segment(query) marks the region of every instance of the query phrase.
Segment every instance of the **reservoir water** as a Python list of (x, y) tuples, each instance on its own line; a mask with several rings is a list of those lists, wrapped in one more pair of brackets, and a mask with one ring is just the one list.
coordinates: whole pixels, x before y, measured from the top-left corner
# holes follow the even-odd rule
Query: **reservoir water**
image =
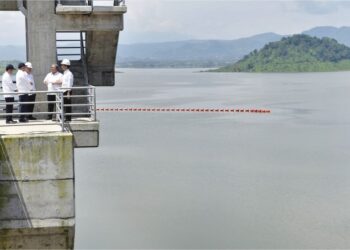
[(123, 73), (117, 75), (117, 82), (114, 88), (98, 88), (98, 107), (116, 107), (261, 108), (272, 109), (272, 114), (123, 113), (98, 113), (101, 122), (100, 147), (96, 149), (76, 149), (76, 207), (77, 211), (76, 248), (94, 249), (107, 248), (192, 249), (197, 248), (300, 248), (350, 248), (350, 72), (307, 74), (258, 74), (198, 73), (192, 69), (122, 69)]

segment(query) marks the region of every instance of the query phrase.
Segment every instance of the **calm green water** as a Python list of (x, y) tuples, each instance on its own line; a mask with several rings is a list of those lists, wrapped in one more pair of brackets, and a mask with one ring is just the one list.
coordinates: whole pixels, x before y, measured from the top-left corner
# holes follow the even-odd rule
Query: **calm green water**
[(98, 149), (76, 149), (76, 197), (77, 215), (76, 248), (295, 248), (350, 248), (350, 72), (313, 74), (225, 74), (195, 73), (191, 70), (128, 70), (118, 76), (116, 87), (98, 89), (99, 107), (233, 107), (268, 108), (274, 112), (270, 115), (244, 114), (112, 113), (100, 113), (101, 127), (101, 144)]

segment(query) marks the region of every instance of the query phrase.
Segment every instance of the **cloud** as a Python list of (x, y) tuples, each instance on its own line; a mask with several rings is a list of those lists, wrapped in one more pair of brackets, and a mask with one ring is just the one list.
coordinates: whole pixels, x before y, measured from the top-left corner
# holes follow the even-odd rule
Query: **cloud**
[(343, 8), (350, 8), (350, 2), (348, 1), (337, 1), (331, 0), (333, 1), (325, 0), (309, 0), (307, 1), (299, 1), (297, 2), (300, 10), (302, 10), (310, 14), (317, 15), (325, 15), (336, 12)]
[[(128, 43), (191, 39), (234, 39), (266, 32), (273, 32), (281, 34), (289, 34), (298, 33), (316, 26), (350, 26), (350, 1), (323, 0), (210, 0), (127, 0), (128, 11), (125, 16), (125, 28), (121, 35), (121, 43)], [(0, 12), (2, 23), (0, 27), (1, 38), (0, 44), (25, 44), (25, 25), (24, 16), (19, 12)]]
[(0, 45), (24, 45), (26, 40), (25, 35), (25, 19), (24, 15), (20, 12), (19, 11), (17, 12), (0, 12), (1, 23), (0, 28), (1, 39), (0, 40)]

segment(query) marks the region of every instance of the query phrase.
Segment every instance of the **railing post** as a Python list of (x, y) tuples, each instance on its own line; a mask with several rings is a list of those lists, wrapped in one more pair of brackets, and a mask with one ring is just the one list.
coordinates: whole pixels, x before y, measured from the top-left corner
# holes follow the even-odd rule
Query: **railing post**
[(98, 120), (97, 119), (97, 115), (96, 100), (96, 87), (93, 87), (93, 93), (94, 107), (93, 105), (94, 111), (94, 121)]
[(58, 93), (60, 94), (61, 102), (61, 122), (62, 132), (64, 132), (64, 125), (65, 119), (64, 104), (64, 97), (63, 93), (65, 92), (61, 91)]

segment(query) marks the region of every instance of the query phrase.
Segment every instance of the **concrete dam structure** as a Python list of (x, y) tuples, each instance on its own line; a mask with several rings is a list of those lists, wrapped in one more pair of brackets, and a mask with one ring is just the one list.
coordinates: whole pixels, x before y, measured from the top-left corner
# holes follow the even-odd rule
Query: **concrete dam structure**
[[(0, 123), (0, 249), (73, 249), (75, 232), (75, 199), (75, 195), (74, 148), (99, 147), (99, 123), (96, 117), (96, 95), (95, 86), (113, 86), (115, 81), (115, 64), (119, 33), (123, 28), (123, 15), (127, 12), (124, 1), (117, 0), (108, 6), (97, 6), (96, 1), (74, 0), (15, 0), (0, 0), (0, 11), (20, 11), (25, 15), (26, 27), (27, 60), (32, 62), (35, 68), (34, 75), (36, 82), (41, 83), (48, 71), (51, 64), (70, 57), (72, 64), (71, 70), (75, 76), (73, 92), (73, 111), (76, 115), (71, 122), (64, 122), (63, 93), (56, 93), (57, 97), (57, 122), (40, 120), (27, 124), (6, 125), (2, 120)], [(43, 84), (37, 84), (37, 94), (36, 115), (40, 118), (47, 110), (47, 105), (43, 101), (46, 97)]]

